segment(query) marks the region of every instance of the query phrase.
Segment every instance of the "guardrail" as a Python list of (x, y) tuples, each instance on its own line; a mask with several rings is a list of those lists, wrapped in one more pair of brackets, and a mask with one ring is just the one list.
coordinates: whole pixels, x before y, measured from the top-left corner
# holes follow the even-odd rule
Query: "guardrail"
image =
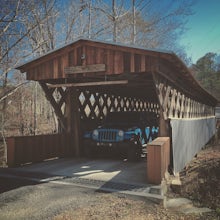
[(26, 136), (16, 137), (10, 137), (6, 139), (7, 145), (7, 163), (9, 167), (19, 166), (23, 164), (43, 161), (50, 158), (70, 156), (73, 155), (73, 150), (71, 146), (71, 134), (51, 134), (49, 135)]

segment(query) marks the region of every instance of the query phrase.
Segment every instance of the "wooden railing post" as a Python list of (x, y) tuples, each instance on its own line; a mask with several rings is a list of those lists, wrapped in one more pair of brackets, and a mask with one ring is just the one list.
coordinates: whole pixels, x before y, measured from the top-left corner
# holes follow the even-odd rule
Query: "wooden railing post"
[(7, 138), (6, 140), (7, 146), (7, 163), (9, 167), (11, 167), (15, 166), (15, 140), (12, 136), (11, 138)]
[(80, 156), (80, 121), (79, 104), (79, 96), (78, 92), (76, 88), (73, 88), (71, 94), (72, 92), (72, 99), (71, 99), (73, 103), (73, 109), (72, 113), (73, 123), (72, 131), (73, 135), (73, 144), (76, 158)]
[(79, 95), (77, 89), (73, 87), (74, 88), (68, 88), (66, 98), (66, 110), (65, 115), (66, 113), (66, 118), (67, 132), (70, 134), (71, 138), (71, 145), (75, 156), (78, 157), (80, 156), (80, 123), (79, 104)]

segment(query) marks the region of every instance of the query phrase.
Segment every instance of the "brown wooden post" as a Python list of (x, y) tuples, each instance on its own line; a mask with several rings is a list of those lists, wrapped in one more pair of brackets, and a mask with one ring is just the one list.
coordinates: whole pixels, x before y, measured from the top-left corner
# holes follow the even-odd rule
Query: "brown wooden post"
[(72, 87), (73, 88), (67, 88), (66, 104), (65, 115), (66, 121), (67, 133), (70, 134), (71, 142), (71, 150), (73, 151), (73, 155), (77, 157), (81, 156), (80, 155), (80, 125), (79, 110), (78, 94), (77, 89)]
[(159, 136), (162, 137), (169, 137), (169, 121), (168, 119), (166, 120), (165, 121), (164, 116), (162, 108), (160, 108), (160, 112), (159, 125)]
[(62, 146), (65, 148), (64, 151), (66, 155), (75, 155), (74, 144), (74, 139), (75, 137), (73, 135), (73, 103), (72, 92), (71, 88), (67, 88), (66, 90), (65, 107), (65, 113), (66, 131), (65, 131), (69, 136), (70, 134), (70, 145), (69, 147), (65, 145), (66, 146)]
[(12, 136), (11, 138), (7, 138), (6, 140), (7, 146), (7, 163), (8, 167), (12, 167), (15, 166), (16, 161), (14, 160), (16, 160), (15, 153), (16, 153), (15, 150), (15, 140)]
[(165, 174), (168, 170), (170, 163), (170, 138), (168, 137), (158, 137), (150, 143), (148, 145), (147, 150), (148, 148), (147, 170), (148, 182), (154, 184), (161, 184), (162, 179), (165, 178)]
[(73, 105), (72, 90), (71, 88), (67, 88), (66, 91), (65, 109), (65, 116), (66, 128), (66, 132), (68, 133), (72, 133), (73, 127)]
[(80, 122), (79, 104), (79, 97), (78, 90), (76, 88), (72, 88), (71, 90), (72, 96), (72, 115), (72, 120), (73, 122), (72, 127), (73, 141), (73, 145), (75, 156), (78, 157), (80, 156)]

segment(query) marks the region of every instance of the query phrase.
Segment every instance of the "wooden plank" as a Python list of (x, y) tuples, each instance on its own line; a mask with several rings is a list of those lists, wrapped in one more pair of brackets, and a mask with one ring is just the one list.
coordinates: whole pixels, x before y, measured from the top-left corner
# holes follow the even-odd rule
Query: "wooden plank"
[(101, 72), (105, 72), (106, 70), (106, 65), (104, 64), (93, 64), (93, 65), (77, 66), (68, 67), (64, 67), (64, 73), (67, 74), (71, 74), (88, 73)]
[(146, 70), (145, 65), (146, 67), (145, 60), (145, 56), (143, 55), (141, 55), (141, 72), (145, 72)]
[(74, 66), (75, 65), (74, 60), (74, 50), (70, 51), (69, 51), (68, 55), (69, 63), (70, 66)]
[(54, 58), (53, 63), (53, 67), (54, 65), (53, 69), (54, 71), (53, 72), (54, 78), (58, 78), (59, 73), (57, 72), (59, 71), (58, 68), (59, 70), (58, 65), (58, 59), (56, 58)]
[(86, 66), (88, 61), (88, 57), (90, 57), (86, 55), (86, 46), (83, 45), (82, 48), (82, 53), (80, 57), (79, 57), (81, 60), (81, 64), (82, 66)]
[[(70, 138), (70, 135), (66, 133), (67, 134), (53, 134), (45, 135), (29, 136), (15, 137), (11, 137), (6, 139), (8, 148), (8, 160), (7, 162), (9, 167), (19, 166), (19, 165), (30, 162), (36, 162), (43, 161), (43, 160), (55, 157), (70, 156), (73, 151), (70, 147), (72, 136)], [(65, 154), (62, 152), (66, 152)]]
[(65, 68), (69, 66), (69, 62), (68, 64), (69, 59), (68, 54), (64, 54), (61, 59), (61, 72), (62, 70), (61, 74), (62, 73), (61, 77), (65, 78)]
[(184, 116), (185, 100), (185, 96), (186, 95), (182, 94), (181, 101), (180, 115), (180, 118), (183, 118)]
[(87, 65), (94, 65), (94, 62), (96, 65), (95, 58), (96, 58), (95, 49), (94, 47), (87, 46), (85, 50), (86, 50), (85, 53), (85, 57), (86, 63), (83, 64)]
[(119, 74), (123, 73), (123, 69), (124, 65), (123, 62), (124, 64), (123, 60), (123, 56), (122, 52), (118, 51), (115, 51), (114, 56), (114, 74)]
[(114, 66), (114, 51), (110, 50), (106, 50), (106, 57), (107, 71), (106, 70), (107, 74), (113, 74), (114, 70), (113, 68)]
[(141, 55), (137, 54), (135, 54), (134, 57), (134, 62), (135, 68), (134, 68), (136, 73), (140, 72), (141, 70)]
[(178, 114), (180, 111), (180, 96), (181, 96), (180, 92), (177, 92), (177, 96), (175, 108), (175, 118), (179, 118), (177, 117), (181, 114), (178, 115)]
[(131, 53), (130, 60), (130, 71), (131, 73), (135, 72), (135, 60), (134, 62), (135, 58), (134, 60), (134, 55), (135, 54)]
[(118, 81), (106, 81), (92, 82), (78, 83), (74, 83), (58, 84), (48, 84), (46, 85), (50, 88), (67, 87), (79, 87), (94, 86), (111, 85), (128, 84), (128, 80), (120, 80)]
[(169, 110), (169, 117), (172, 118), (176, 115), (173, 115), (173, 110), (175, 107), (175, 101), (176, 93), (177, 93), (176, 89), (172, 89), (172, 95), (171, 102)]
[(171, 88), (168, 84), (167, 90), (166, 88), (166, 92), (163, 102), (163, 110), (165, 114), (166, 112), (166, 118), (165, 119), (169, 118), (168, 117), (168, 110), (169, 106), (168, 105), (169, 97), (171, 89)]
[(13, 137), (9, 138), (6, 139), (7, 147), (7, 163), (9, 167), (12, 167), (16, 165), (15, 162), (15, 141)]
[(130, 62), (131, 61), (130, 54), (128, 53), (124, 53), (123, 56), (124, 64), (123, 62), (124, 68), (124, 73), (130, 73), (130, 65), (131, 67)]
[(105, 53), (104, 49), (100, 48), (96, 48), (96, 64), (103, 64), (104, 62)]

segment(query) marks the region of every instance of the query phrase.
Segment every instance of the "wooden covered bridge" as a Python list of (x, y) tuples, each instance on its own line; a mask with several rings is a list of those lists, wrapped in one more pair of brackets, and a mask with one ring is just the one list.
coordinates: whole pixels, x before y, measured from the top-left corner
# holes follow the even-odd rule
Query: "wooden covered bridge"
[[(53, 107), (62, 128), (62, 134), (32, 137), (26, 145), (33, 145), (35, 150), (32, 156), (25, 152), (25, 144), (19, 149), (15, 147), (7, 150), (14, 152), (22, 151), (22, 155), (17, 156), (14, 154), (13, 158), (8, 158), (11, 165), (32, 161), (38, 161), (50, 156), (63, 156), (67, 155), (80, 156), (82, 151), (80, 142), (81, 138), (82, 130), (94, 127), (110, 112), (115, 111), (144, 111), (156, 112), (159, 117), (159, 136), (172, 136), (173, 150), (173, 162), (174, 170), (178, 171), (182, 169), (186, 162), (190, 160), (215, 132), (215, 128), (214, 107), (216, 106), (217, 100), (204, 90), (197, 82), (190, 73), (188, 69), (178, 57), (173, 53), (168, 51), (150, 50), (143, 48), (86, 39), (80, 39), (74, 42), (20, 66), (17, 68), (22, 72), (26, 72), (28, 80), (38, 81), (44, 91), (47, 98)], [(13, 141), (20, 143), (25, 141), (21, 138)], [(47, 154), (49, 145), (53, 145), (53, 149)], [(59, 94), (55, 99), (54, 93)], [(40, 157), (35, 157), (37, 153)]]

